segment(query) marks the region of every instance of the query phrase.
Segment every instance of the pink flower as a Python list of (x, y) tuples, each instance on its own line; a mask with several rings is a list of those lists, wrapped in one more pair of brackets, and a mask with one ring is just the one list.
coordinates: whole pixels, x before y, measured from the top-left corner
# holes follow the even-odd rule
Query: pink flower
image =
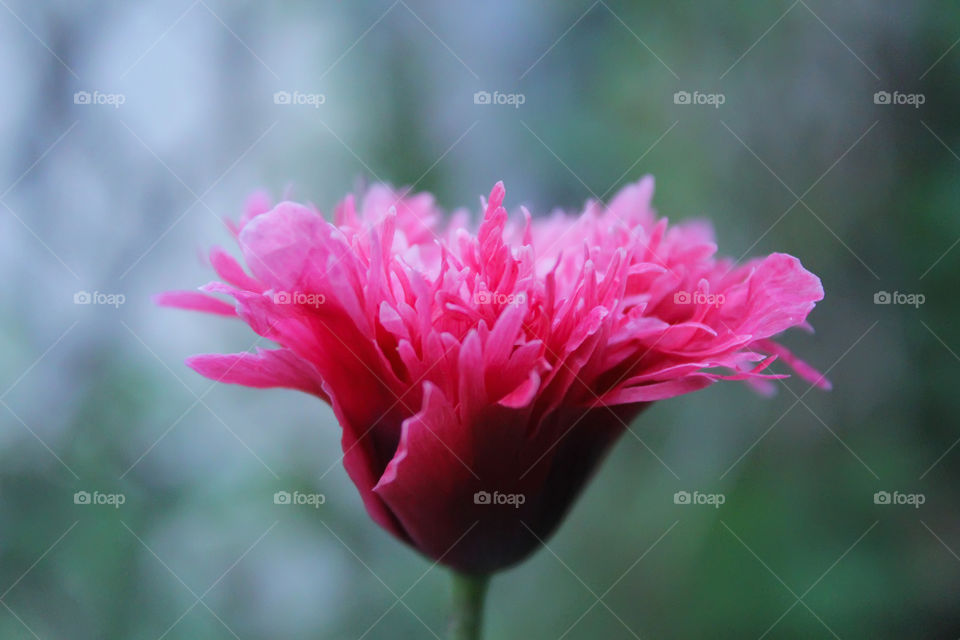
[[(331, 405), (342, 428), (343, 461), (373, 520), (429, 557), (469, 573), (488, 573), (519, 561), (553, 531), (605, 453), (631, 420), (650, 403), (700, 389), (725, 378), (771, 387), (767, 366), (779, 356), (815, 385), (828, 389), (827, 380), (770, 338), (800, 325), (824, 294), (819, 280), (790, 255), (775, 254), (740, 265), (716, 256), (711, 227), (702, 221), (670, 226), (650, 208), (654, 180), (648, 177), (623, 189), (607, 206), (592, 201), (578, 218), (557, 212), (546, 218), (511, 220), (503, 206), (503, 184), (494, 185), (477, 232), (470, 231), (467, 212), (456, 212), (448, 225), (429, 194), (405, 195), (380, 184), (369, 189), (359, 205), (348, 195), (329, 223), (312, 207), (285, 201), (271, 208), (263, 195), (254, 196), (235, 232), (249, 273), (226, 252), (214, 248), (209, 258), (220, 279), (196, 291), (161, 294), (160, 304), (238, 317), (279, 347), (252, 353), (195, 355), (186, 364), (212, 380), (260, 388), (288, 387), (314, 394)], [(211, 294), (229, 295), (231, 304)]]

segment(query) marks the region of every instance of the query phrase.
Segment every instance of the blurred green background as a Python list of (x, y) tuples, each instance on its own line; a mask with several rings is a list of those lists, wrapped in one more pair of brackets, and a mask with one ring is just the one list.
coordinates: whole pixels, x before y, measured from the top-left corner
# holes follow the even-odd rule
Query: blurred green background
[[(954, 638), (960, 635), (960, 467), (958, 298), (960, 162), (960, 4), (895, 1), (519, 3), (154, 1), (139, 3), (6, 0), (0, 4), (0, 140), (0, 262), (5, 282), (0, 299), (0, 637), (5, 639), (316, 638), (426, 638), (444, 634), (448, 576), (372, 524), (339, 462), (339, 430), (328, 406), (304, 394), (213, 385), (181, 364), (190, 353), (248, 349), (255, 338), (242, 324), (154, 307), (151, 294), (213, 279), (199, 254), (212, 244), (231, 245), (220, 216), (238, 217), (246, 194), (258, 186), (315, 202), (325, 211), (360, 182), (380, 179), (434, 191), (444, 208), (471, 207), (502, 178), (510, 207), (574, 209), (650, 172), (657, 177), (656, 207), (673, 220), (705, 215), (714, 221), (722, 254), (791, 252), (822, 278), (827, 297), (810, 317), (818, 333), (789, 335), (784, 342), (831, 377), (835, 389), (825, 394), (792, 377), (768, 400), (733, 382), (655, 405), (626, 434), (546, 550), (494, 579), (487, 612), (488, 638)], [(283, 490), (325, 494), (321, 508), (274, 504), (273, 493)], [(676, 491), (725, 494), (721, 508), (673, 503)], [(522, 106), (474, 104), (476, 91), (524, 94)], [(874, 304), (880, 291), (924, 294), (923, 305)], [(324, 95), (323, 105), (275, 104), (276, 91)], [(124, 295), (123, 305), (74, 304), (79, 291)], [(123, 505), (75, 504), (74, 494), (124, 494)], [(924, 497), (922, 506), (874, 503), (880, 491)], [(724, 96), (720, 106), (675, 102), (682, 91)]]

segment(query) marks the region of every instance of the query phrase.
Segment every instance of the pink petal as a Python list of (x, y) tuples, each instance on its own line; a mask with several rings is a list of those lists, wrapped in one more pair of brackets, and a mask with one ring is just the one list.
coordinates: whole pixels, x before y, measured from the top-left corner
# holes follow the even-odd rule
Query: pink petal
[(232, 317), (237, 317), (237, 312), (233, 305), (203, 293), (194, 291), (171, 291), (155, 295), (153, 299), (156, 304), (163, 306), (203, 312)]
[(214, 354), (206, 354), (193, 356), (187, 359), (186, 364), (202, 375), (215, 381), (258, 388), (269, 388), (280, 387), (300, 390), (327, 399), (322, 387), (322, 382), (314, 367), (309, 363), (299, 358), (287, 349), (265, 350), (257, 348), (256, 353)]

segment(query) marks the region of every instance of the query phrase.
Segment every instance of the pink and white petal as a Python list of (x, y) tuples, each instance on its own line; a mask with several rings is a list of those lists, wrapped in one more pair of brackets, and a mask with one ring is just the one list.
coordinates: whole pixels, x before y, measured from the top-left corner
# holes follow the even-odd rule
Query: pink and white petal
[(332, 226), (313, 210), (303, 205), (291, 202), (281, 202), (269, 212), (257, 216), (243, 228), (238, 239), (245, 259), (254, 276), (270, 288), (281, 291), (299, 291), (306, 289), (306, 281), (325, 273), (331, 253), (328, 240)]

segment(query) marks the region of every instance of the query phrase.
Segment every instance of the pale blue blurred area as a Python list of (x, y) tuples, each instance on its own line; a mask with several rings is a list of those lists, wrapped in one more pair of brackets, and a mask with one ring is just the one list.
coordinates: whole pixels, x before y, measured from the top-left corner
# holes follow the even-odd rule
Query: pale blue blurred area
[[(447, 591), (445, 574), (370, 522), (340, 462), (339, 429), (328, 406), (304, 394), (213, 385), (182, 365), (191, 353), (251, 350), (257, 337), (240, 322), (155, 307), (152, 294), (195, 287), (214, 279), (202, 256), (212, 244), (235, 250), (221, 219), (240, 217), (246, 196), (257, 188), (315, 203), (324, 211), (359, 184), (380, 180), (433, 191), (446, 210), (477, 203), (502, 178), (511, 210), (575, 209), (651, 172), (657, 179), (656, 207), (671, 219), (711, 218), (725, 255), (789, 252), (822, 278), (828, 297), (811, 316), (817, 334), (793, 333), (784, 342), (831, 377), (836, 390), (822, 394), (794, 377), (770, 400), (732, 382), (653, 406), (627, 433), (549, 547), (493, 581), (487, 618), (490, 638), (773, 637), (956, 637), (960, 632), (960, 522), (957, 517), (958, 432), (958, 212), (960, 8), (899, 2), (696, 3), (606, 2), (569, 4), (381, 2), (4, 2), (0, 3), (0, 141), (0, 266), (4, 281), (0, 312), (0, 638), (31, 638), (429, 638), (444, 631)], [(722, 508), (675, 505), (672, 495), (683, 490), (725, 494)], [(924, 292), (921, 308), (873, 304), (875, 291)], [(325, 494), (321, 508), (273, 504), (276, 490)], [(924, 494), (922, 508), (873, 504), (876, 491)], [(473, 104), (476, 91), (524, 94), (521, 107)], [(924, 94), (922, 107), (874, 104), (876, 91)], [(724, 94), (721, 107), (674, 104), (676, 91)], [(73, 504), (76, 491), (124, 494), (122, 506)], [(321, 106), (274, 104), (277, 91), (324, 96)], [(80, 291), (125, 296), (121, 306), (73, 303)], [(80, 92), (123, 95), (121, 106), (74, 104)]]

